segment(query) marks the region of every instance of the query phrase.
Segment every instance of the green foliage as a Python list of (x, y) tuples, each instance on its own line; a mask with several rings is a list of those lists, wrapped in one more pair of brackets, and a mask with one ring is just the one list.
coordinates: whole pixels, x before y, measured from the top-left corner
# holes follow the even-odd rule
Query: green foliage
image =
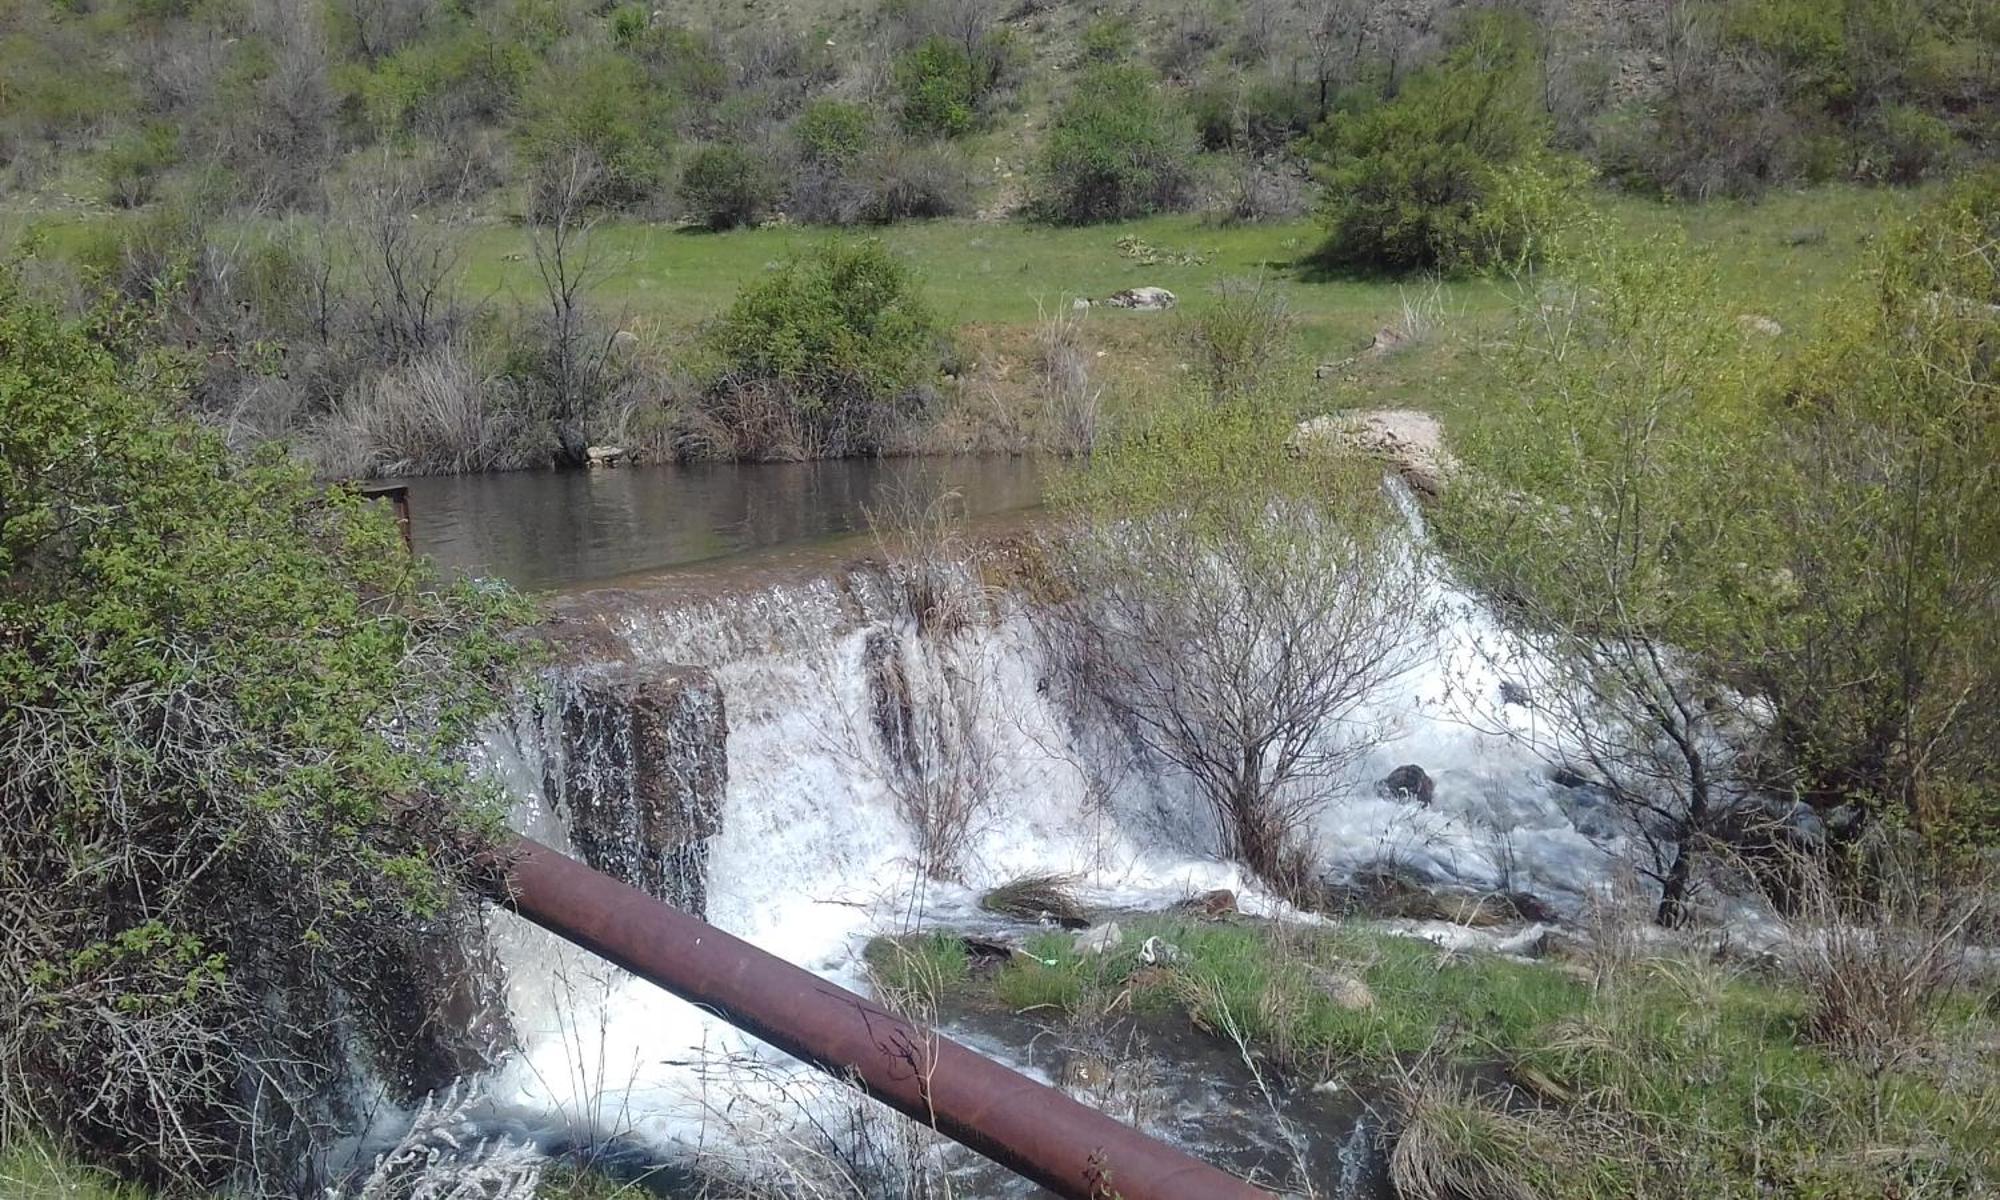
[(1084, 30), (1080, 43), (1082, 59), (1087, 63), (1110, 64), (1122, 62), (1131, 57), (1137, 45), (1131, 17), (1126, 14), (1105, 14), (1094, 19)]
[(1945, 165), (1962, 146), (1987, 140), (2000, 93), (1991, 66), (2000, 49), (2000, 25), (1987, 6), (1925, 3), (1920, 0), (1841, 0), (1840, 4), (1805, 0), (1733, 0), (1721, 7), (1721, 42), (1731, 53), (1768, 61), (1782, 84), (1781, 100), (1797, 128), (1794, 139), (1833, 147), (1841, 175), (1909, 183)]
[(1850, 803), (1866, 813), (1896, 814), (1939, 836), (2000, 837), (1992, 820), (1994, 747), (2000, 736), (2000, 637), (1988, 615), (2000, 584), (2000, 341), (2000, 174), (1990, 170), (1952, 187), (1899, 232), (1813, 344), (1779, 380), (1770, 406), (1785, 451), (1761, 489), (1776, 536), (1762, 547), (1765, 563), (1799, 583), (1743, 630), (1734, 651), (1779, 714), (1774, 728), (1784, 769), (1773, 783), (1825, 808)]
[(804, 160), (815, 165), (842, 165), (852, 162), (868, 149), (874, 137), (874, 120), (868, 110), (859, 104), (834, 100), (816, 100), (802, 110), (792, 126), (792, 135)]
[(1100, 66), (1079, 76), (1069, 97), (1056, 112), (1038, 160), (1033, 205), (1041, 219), (1069, 225), (1121, 219), (1174, 209), (1184, 204), (1191, 190), (1194, 131), (1185, 114), (1163, 94), (1156, 76), (1140, 65)]
[(645, 36), (651, 23), (647, 7), (636, 2), (617, 6), (610, 14), (609, 27), (613, 44), (621, 49), (630, 50), (638, 48)]
[(905, 130), (915, 135), (953, 137), (969, 133), (975, 126), (987, 82), (980, 62), (961, 45), (943, 37), (933, 37), (897, 57), (893, 74), (901, 97), (901, 119)]
[(77, 1164), (52, 1146), (34, 1138), (14, 1136), (4, 1138), (4, 1148), (0, 1148), (0, 1193), (12, 1200), (147, 1200), (145, 1192), (103, 1172)]
[(180, 159), (179, 133), (173, 126), (163, 123), (150, 123), (139, 129), (122, 134), (107, 146), (100, 159), (107, 199), (118, 206), (129, 208), (142, 205), (153, 199), (161, 176)]
[(776, 204), (778, 184), (770, 164), (753, 150), (736, 144), (717, 144), (701, 147), (687, 159), (679, 184), (679, 197), (685, 210), (712, 230), (721, 231), (755, 223)]
[(652, 88), (640, 66), (627, 57), (606, 53), (581, 56), (546, 66), (525, 95), (519, 137), (523, 156), (535, 189), (536, 212), (546, 211), (550, 190), (580, 162), (593, 178), (584, 200), (589, 205), (628, 205), (651, 197), (664, 174), (670, 140), (668, 101)]
[(1527, 32), (1515, 19), (1486, 14), (1471, 19), (1461, 39), (1441, 64), (1413, 75), (1392, 100), (1333, 115), (1316, 138), (1317, 174), (1326, 192), (1320, 214), (1329, 234), (1321, 255), (1334, 265), (1367, 270), (1460, 269), (1533, 260), (1572, 214), (1580, 171), (1547, 149), (1548, 129), (1536, 89), (1538, 76)]
[(956, 934), (933, 932), (897, 937), (877, 938), (868, 945), (865, 955), (873, 979), (878, 988), (900, 997), (918, 997), (931, 1004), (944, 992), (964, 983), (970, 977), (970, 962), (964, 939)]
[(513, 104), (532, 76), (541, 48), (531, 41), (513, 39), (487, 25), (460, 19), (444, 21), (436, 31), (401, 48), (370, 67), (355, 63), (336, 73), (368, 127), (380, 136), (397, 136), (423, 128), (442, 127), (463, 119), (498, 116)]
[(768, 278), (747, 286), (712, 330), (709, 344), (724, 366), (717, 388), (726, 395), (747, 388), (776, 387), (789, 414), (801, 423), (809, 448), (819, 454), (869, 453), (879, 449), (885, 437), (920, 407), (936, 364), (940, 327), (907, 267), (877, 242), (829, 243), (789, 262)]
[[(416, 1028), (467, 980), (451, 976), (468, 910), (459, 890), (499, 819), (492, 795), (471, 779), (459, 753), (508, 688), (521, 653), (505, 636), (525, 612), (505, 591), (445, 588), (405, 552), (387, 514), (351, 493), (322, 491), (279, 455), (239, 463), (216, 436), (171, 415), (180, 374), (169, 361), (120, 362), (98, 339), (129, 344), (123, 320), (84, 328), (29, 304), (0, 283), (0, 600), (0, 807), (0, 903), (10, 915), (0, 946), (0, 1041), (8, 1111), (34, 1113), (93, 1156), (173, 1183), (208, 1184), (241, 1168), (301, 1183), (324, 1120), (350, 1093), (355, 1048), (386, 1077), (413, 1085), (428, 1077), (414, 1065), (447, 1035)], [(238, 1104), (240, 1080), (254, 1074), (280, 1089), (252, 1114)], [(247, 1163), (245, 1121), (261, 1122), (260, 1154)]]
[(1296, 322), (1283, 295), (1266, 279), (1227, 280), (1216, 287), (1214, 303), (1195, 317), (1182, 317), (1182, 340), (1188, 345), (1210, 392), (1218, 397), (1258, 392), (1280, 381), (1289, 369), (1296, 368)]

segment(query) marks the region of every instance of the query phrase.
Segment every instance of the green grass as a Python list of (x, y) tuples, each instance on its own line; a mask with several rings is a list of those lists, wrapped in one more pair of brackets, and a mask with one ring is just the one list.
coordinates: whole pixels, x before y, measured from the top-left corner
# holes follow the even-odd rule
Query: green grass
[(963, 940), (956, 935), (940, 932), (874, 939), (866, 949), (865, 957), (877, 987), (892, 995), (921, 997), (931, 1000), (965, 982), (970, 976), (970, 960)]
[[(1027, 957), (1008, 964), (992, 981), (994, 999), (1016, 1010), (1072, 1010), (1092, 996), (1129, 992), (1134, 1005), (1155, 1011), (1185, 1011), (1199, 1026), (1218, 1031), (1234, 1028), (1288, 1066), (1322, 1072), (1357, 1063), (1381, 1064), (1428, 1047), (1448, 1025), (1465, 1041), (1494, 1045), (1516, 1044), (1549, 1013), (1576, 1011), (1589, 997), (1586, 987), (1562, 973), (1489, 955), (1442, 955), (1426, 942), (1349, 930), (1324, 931), (1255, 923), (1215, 923), (1149, 916), (1126, 924), (1124, 942), (1108, 956), (1079, 956), (1069, 935), (1038, 935), (1027, 940)], [(1376, 998), (1373, 1009), (1344, 1008), (1326, 988), (1326, 979), (1345, 976), (1361, 979)], [(1181, 957), (1171, 971), (1143, 971), (1139, 951), (1147, 938), (1156, 936), (1178, 948)]]
[[(592, 286), (590, 304), (682, 360), (690, 333), (728, 305), (741, 289), (793, 255), (828, 238), (875, 236), (910, 261), (926, 296), (957, 338), (964, 383), (947, 388), (927, 449), (1014, 448), (1042, 426), (1033, 337), (1038, 313), (1135, 285), (1165, 285), (1183, 300), (1175, 315), (1095, 308), (1084, 326), (1096, 382), (1109, 386), (1106, 415), (1114, 425), (1147, 409), (1152, 399), (1184, 377), (1183, 321), (1207, 310), (1225, 280), (1260, 276), (1283, 298), (1297, 322), (1299, 353), (1309, 363), (1352, 358), (1380, 327), (1398, 323), (1405, 299), (1428, 291), (1426, 279), (1326, 277), (1308, 261), (1322, 234), (1312, 220), (1224, 227), (1190, 215), (1079, 228), (1056, 228), (1016, 220), (911, 222), (864, 233), (780, 225), (715, 234), (629, 220), (605, 221), (596, 234), (601, 273)], [(1787, 328), (1786, 346), (1811, 329), (1828, 296), (1864, 263), (1869, 240), (1919, 202), (1920, 191), (1835, 186), (1772, 194), (1759, 201), (1682, 205), (1601, 194), (1598, 207), (1612, 226), (1634, 236), (1678, 232), (1715, 259), (1730, 310), (1772, 316)], [(1490, 351), (1520, 294), (1513, 282), (1474, 277), (1441, 284), (1443, 318), (1434, 332), (1391, 354), (1361, 359), (1320, 382), (1301, 369), (1300, 415), (1347, 407), (1413, 407), (1437, 412), (1449, 423), (1487, 401), (1498, 365)], [(509, 307), (541, 303), (528, 231), (502, 222), (467, 232), (459, 267), (464, 298)], [(104, 255), (112, 232), (133, 213), (28, 220), (50, 254)], [(1143, 266), (1119, 245), (1133, 238), (1173, 255), (1191, 251), (1200, 261)]]
[(146, 1200), (146, 1192), (97, 1170), (79, 1165), (38, 1139), (6, 1137), (0, 1149), (0, 1196), (8, 1200)]
[[(1440, 1178), (1493, 1178), (1494, 1171), (1530, 1189), (1506, 1195), (1590, 1198), (1777, 1195), (1795, 1197), (1980, 1195), (2000, 1184), (2000, 1030), (1991, 1014), (1959, 997), (1945, 1006), (1931, 1051), (1879, 1076), (1801, 1039), (1807, 998), (1795, 984), (1673, 958), (1633, 963), (1598, 988), (1558, 964), (1521, 962), (1478, 953), (1446, 953), (1424, 942), (1351, 928), (1286, 927), (1260, 922), (1205, 923), (1161, 915), (1133, 920), (1121, 947), (1107, 956), (1079, 956), (1065, 934), (1030, 937), (1027, 953), (966, 994), (1049, 1019), (1094, 1020), (1115, 1007), (1185, 1018), (1217, 1036), (1239, 1036), (1262, 1057), (1302, 1078), (1376, 1079), (1409, 1120), (1422, 1119), (1422, 1144)], [(1360, 978), (1374, 995), (1373, 1007), (1351, 1010), (1334, 1001), (1326, 980), (1338, 975)], [(1170, 969), (1142, 967), (1138, 948), (1151, 935), (1175, 944), (1181, 956)], [(1496, 1073), (1512, 1082), (1501, 1090), (1472, 1081)]]
[[(40, 1139), (8, 1139), (0, 1149), (0, 1200), (151, 1200), (150, 1193), (137, 1185), (120, 1181), (99, 1170), (81, 1165), (57, 1152)], [(621, 1183), (599, 1174), (569, 1166), (555, 1166), (544, 1176), (537, 1193), (539, 1200), (641, 1200), (650, 1194), (636, 1184)]]
[[(1191, 216), (1166, 216), (1102, 226), (1055, 228), (1022, 222), (935, 221), (898, 224), (873, 234), (912, 261), (940, 312), (953, 324), (1019, 324), (1034, 321), (1038, 308), (1145, 284), (1165, 285), (1198, 312), (1221, 280), (1263, 274), (1277, 282), (1308, 329), (1336, 329), (1357, 340), (1395, 315), (1405, 280), (1323, 278), (1304, 263), (1321, 236), (1311, 220), (1225, 227)], [(1859, 247), (1890, 215), (1912, 208), (1913, 192), (1833, 186), (1808, 192), (1776, 194), (1757, 204), (1722, 202), (1693, 207), (1606, 196), (1602, 206), (1615, 225), (1639, 233), (1682, 229), (1692, 244), (1714, 251), (1723, 265), (1730, 293), (1783, 321), (1809, 316), (1814, 296), (1853, 268)], [(837, 234), (811, 227), (775, 226), (713, 234), (639, 222), (611, 221), (596, 234), (608, 270), (595, 294), (602, 305), (638, 316), (677, 322), (705, 317), (725, 307), (743, 283), (806, 247)], [(537, 286), (527, 232), (517, 227), (488, 226), (470, 236), (464, 261), (465, 283), (471, 294), (533, 302)], [(1509, 294), (1503, 284), (1474, 279), (1447, 284), (1452, 308), (1474, 316), (1502, 312)], [(1207, 257), (1201, 264), (1141, 266), (1117, 246), (1130, 236), (1164, 249), (1197, 251)], [(1158, 315), (1105, 310), (1092, 318), (1130, 324), (1159, 323)], [(1824, 236), (1794, 245), (1807, 230)]]

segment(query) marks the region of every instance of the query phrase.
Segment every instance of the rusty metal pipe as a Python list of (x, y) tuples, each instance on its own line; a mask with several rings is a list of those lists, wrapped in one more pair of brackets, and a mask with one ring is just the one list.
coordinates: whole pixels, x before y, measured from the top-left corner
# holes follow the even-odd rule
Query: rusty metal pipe
[(1272, 1200), (1265, 1192), (854, 994), (529, 839), (520, 839), (508, 855), (504, 882), (494, 897), (526, 919), (711, 1012), (754, 1036), (832, 1075), (857, 1081), (871, 1096), (1065, 1198), (1095, 1200)]

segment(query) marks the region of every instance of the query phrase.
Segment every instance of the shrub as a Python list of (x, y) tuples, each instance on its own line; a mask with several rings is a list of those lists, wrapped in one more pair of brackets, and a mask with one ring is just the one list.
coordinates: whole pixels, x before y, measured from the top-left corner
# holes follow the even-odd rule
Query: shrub
[(153, 198), (161, 175), (179, 160), (179, 135), (175, 127), (167, 123), (155, 122), (115, 138), (102, 154), (101, 165), (108, 201), (120, 207), (131, 208), (145, 204)]
[(689, 158), (679, 183), (679, 198), (686, 212), (716, 232), (754, 223), (776, 203), (778, 183), (766, 160), (753, 151), (732, 143), (704, 146)]
[(1107, 66), (1085, 72), (1053, 120), (1038, 165), (1034, 208), (1044, 220), (1074, 224), (1120, 219), (1182, 207), (1191, 193), (1194, 134), (1189, 119), (1162, 95), (1155, 76), (1140, 66)]
[(1325, 192), (1321, 213), (1329, 234), (1321, 254), (1333, 264), (1368, 269), (1467, 268), (1532, 254), (1551, 231), (1539, 223), (1568, 213), (1566, 198), (1576, 190), (1577, 171), (1547, 150), (1547, 125), (1534, 90), (1533, 61), (1522, 28), (1495, 15), (1472, 20), (1465, 37), (1440, 66), (1412, 76), (1394, 100), (1332, 117), (1318, 137), (1319, 173)]
[(1214, 303), (1198, 316), (1182, 318), (1181, 336), (1212, 394), (1223, 397), (1257, 391), (1277, 379), (1294, 363), (1297, 323), (1282, 293), (1259, 279), (1227, 279), (1216, 288)]
[(898, 142), (884, 146), (864, 156), (851, 173), (859, 185), (858, 219), (877, 224), (906, 219), (924, 219), (960, 215), (972, 210), (975, 189), (973, 171), (962, 153), (952, 146)]
[(460, 892), (500, 822), (494, 794), (472, 781), (460, 753), (509, 688), (520, 653), (505, 636), (524, 613), (504, 589), (445, 588), (403, 549), (387, 514), (346, 491), (324, 492), (279, 456), (240, 462), (213, 435), (171, 415), (178, 375), (167, 362), (125, 368), (84, 330), (23, 303), (0, 282), (0, 567), (9, 582), (0, 593), (0, 857), (0, 1062), (0, 1113), (46, 1124), (89, 1157), (183, 1195), (230, 1185), (250, 1195), (317, 1194), (326, 1181), (313, 1178), (358, 1090), (386, 1082), (399, 1104), (479, 1064), (465, 1018), (491, 1001), (464, 949), (480, 918)]
[(619, 55), (598, 54), (548, 66), (524, 100), (525, 113), (519, 135), (534, 194), (530, 199), (536, 216), (544, 214), (555, 179), (568, 169), (572, 156), (582, 154), (594, 165), (593, 186), (585, 204), (629, 205), (652, 195), (665, 169), (667, 153), (664, 107), (636, 64)]
[(1889, 105), (1876, 113), (1872, 123), (1872, 139), (1878, 150), (1877, 173), (1890, 182), (1913, 184), (1948, 165), (1956, 145), (1949, 124), (1940, 118), (1909, 105)]
[(951, 137), (971, 132), (976, 122), (983, 89), (977, 62), (962, 46), (942, 37), (933, 37), (896, 58), (893, 74), (901, 97), (902, 124), (912, 134)]
[(1106, 14), (1095, 19), (1084, 30), (1081, 40), (1081, 57), (1087, 63), (1118, 63), (1130, 58), (1137, 45), (1130, 15), (1123, 14)]
[(468, 120), (494, 117), (504, 112), (517, 99), (533, 74), (537, 48), (532, 42), (505, 38), (503, 31), (462, 20), (445, 22), (438, 32), (404, 46), (369, 70), (350, 66), (342, 76), (350, 99), (377, 134), (390, 135), (419, 130), (442, 132)]
[[(746, 288), (710, 333), (710, 345), (724, 366), (712, 390), (711, 410), (726, 410), (752, 395), (797, 433), (799, 454), (833, 456), (879, 451), (887, 436), (919, 409), (934, 364), (939, 326), (906, 267), (878, 243), (828, 244), (786, 264), (779, 272)], [(738, 453), (766, 457), (772, 446), (738, 442)]]
[(792, 126), (792, 137), (802, 161), (816, 165), (840, 165), (852, 162), (867, 149), (875, 137), (874, 122), (869, 111), (859, 104), (825, 99), (811, 102), (802, 110)]

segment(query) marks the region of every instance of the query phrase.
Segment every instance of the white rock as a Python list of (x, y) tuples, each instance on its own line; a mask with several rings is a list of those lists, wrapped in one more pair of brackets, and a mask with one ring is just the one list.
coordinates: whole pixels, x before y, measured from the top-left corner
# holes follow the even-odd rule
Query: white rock
[(1100, 955), (1108, 953), (1122, 943), (1123, 932), (1115, 921), (1081, 931), (1075, 936), (1074, 949), (1077, 954)]
[(1431, 497), (1440, 495), (1449, 476), (1458, 468), (1458, 462), (1445, 448), (1442, 428), (1432, 415), (1416, 410), (1391, 409), (1344, 412), (1309, 419), (1300, 423), (1286, 443), (1287, 451), (1299, 455), (1358, 453), (1377, 458), (1396, 471), (1419, 494)]
[(1142, 945), (1139, 955), (1141, 962), (1146, 965), (1170, 965), (1179, 961), (1181, 954), (1179, 947), (1156, 936), (1149, 936)]
[(1141, 311), (1163, 311), (1176, 307), (1178, 300), (1174, 293), (1164, 288), (1149, 286), (1122, 290), (1105, 299), (1102, 303), (1109, 306)]
[(628, 451), (623, 447), (604, 445), (587, 447), (586, 454), (588, 465), (594, 468), (619, 466), (628, 456)]

